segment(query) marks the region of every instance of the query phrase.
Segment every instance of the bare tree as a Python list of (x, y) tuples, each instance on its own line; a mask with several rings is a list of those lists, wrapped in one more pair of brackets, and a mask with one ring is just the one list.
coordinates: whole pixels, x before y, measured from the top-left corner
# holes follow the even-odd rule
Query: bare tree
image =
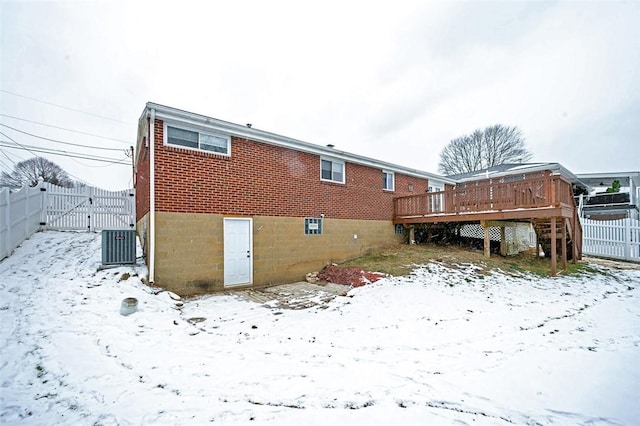
[(43, 157), (34, 157), (17, 163), (11, 173), (2, 172), (0, 179), (0, 187), (20, 188), (25, 184), (32, 187), (37, 185), (40, 180), (64, 187), (74, 187), (74, 182), (64, 170), (57, 164)]
[(443, 150), (440, 155), (439, 172), (445, 175), (450, 175), (471, 172), (506, 163), (521, 163), (530, 159), (533, 155), (525, 148), (525, 140), (521, 131), (516, 127), (497, 125), (487, 127), (483, 130), (477, 129), (472, 134), (462, 136), (452, 140)]

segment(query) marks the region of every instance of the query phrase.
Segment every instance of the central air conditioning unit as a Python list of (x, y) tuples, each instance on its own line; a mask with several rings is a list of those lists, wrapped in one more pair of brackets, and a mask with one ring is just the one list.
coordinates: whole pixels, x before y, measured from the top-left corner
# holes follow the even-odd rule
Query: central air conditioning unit
[(129, 264), (136, 264), (136, 235), (135, 230), (102, 230), (102, 265)]

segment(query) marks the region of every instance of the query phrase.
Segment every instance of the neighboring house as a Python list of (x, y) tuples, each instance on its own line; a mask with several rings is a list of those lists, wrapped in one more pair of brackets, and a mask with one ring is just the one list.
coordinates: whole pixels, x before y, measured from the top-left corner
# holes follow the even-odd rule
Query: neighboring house
[(377, 248), (402, 241), (403, 227), (394, 226), (394, 198), (450, 188), (456, 183), (452, 179), (341, 151), (331, 146), (320, 146), (256, 129), (148, 102), (140, 118), (136, 151), (137, 229), (143, 243), (151, 282), (181, 294), (204, 293), (234, 287), (261, 286), (301, 280), (305, 274), (329, 264), (358, 256)]
[[(580, 203), (583, 217), (595, 220), (613, 220), (627, 218), (636, 219), (640, 219), (640, 171), (632, 172), (618, 172), (600, 173), (578, 174), (578, 178), (587, 186), (589, 191), (588, 195), (581, 197)], [(613, 186), (615, 181), (619, 182), (620, 190), (616, 193), (606, 193), (607, 189)]]
[(498, 178), (511, 175), (517, 176), (528, 173), (533, 173), (545, 170), (560, 175), (564, 176), (573, 184), (580, 184), (580, 180), (578, 176), (574, 174), (558, 163), (542, 162), (536, 163), (511, 163), (503, 164), (472, 172), (447, 176), (448, 178), (453, 179), (457, 182), (462, 182), (473, 181), (481, 179)]

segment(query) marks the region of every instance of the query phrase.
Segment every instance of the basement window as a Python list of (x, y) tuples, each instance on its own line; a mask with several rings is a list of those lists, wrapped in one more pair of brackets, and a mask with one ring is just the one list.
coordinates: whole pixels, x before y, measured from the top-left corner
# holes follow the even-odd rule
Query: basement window
[(345, 163), (342, 161), (331, 159), (321, 158), (321, 180), (326, 181), (340, 183), (345, 183), (345, 172), (344, 174)]
[(305, 235), (321, 235), (323, 226), (322, 225), (322, 218), (305, 218), (304, 227), (304, 231)]
[(177, 127), (165, 125), (165, 133), (166, 143), (170, 145), (216, 153), (222, 155), (230, 155), (231, 145), (230, 137), (224, 135), (185, 129)]

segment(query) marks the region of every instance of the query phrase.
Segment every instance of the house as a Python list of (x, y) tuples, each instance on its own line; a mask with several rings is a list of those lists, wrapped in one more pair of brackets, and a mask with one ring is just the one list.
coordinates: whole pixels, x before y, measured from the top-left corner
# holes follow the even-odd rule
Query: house
[[(582, 216), (589, 219), (598, 220), (611, 220), (627, 218), (640, 220), (640, 170), (631, 172), (616, 172), (600, 173), (578, 174), (578, 178), (588, 187), (588, 195), (579, 198)], [(614, 186), (618, 187), (618, 192), (612, 192)]]
[(153, 103), (148, 102), (139, 120), (135, 159), (136, 213), (137, 230), (143, 244), (151, 282), (183, 295), (213, 292), (231, 288), (259, 287), (300, 280), (309, 272), (403, 240), (408, 229), (410, 242), (414, 240), (416, 225), (435, 225), (445, 223), (480, 224), (483, 233), (485, 255), (490, 255), (491, 228), (498, 228), (500, 244), (506, 244), (507, 230), (522, 223), (533, 224), (536, 230), (536, 242), (551, 259), (551, 273), (556, 274), (558, 252), (564, 269), (568, 258), (574, 261), (581, 257), (582, 236), (572, 189), (576, 177), (558, 163), (518, 164), (469, 176), (445, 177), (342, 151), (331, 145), (321, 146), (253, 128)]
[(148, 264), (150, 281), (180, 294), (197, 294), (239, 287), (256, 287), (301, 280), (305, 274), (332, 262), (338, 262), (361, 255), (373, 249), (402, 241), (404, 230), (394, 222), (394, 198), (451, 188), (456, 182), (452, 179), (370, 158), (341, 151), (332, 145), (320, 146), (261, 130), (153, 103), (147, 103), (139, 120), (135, 162), (137, 226)]

